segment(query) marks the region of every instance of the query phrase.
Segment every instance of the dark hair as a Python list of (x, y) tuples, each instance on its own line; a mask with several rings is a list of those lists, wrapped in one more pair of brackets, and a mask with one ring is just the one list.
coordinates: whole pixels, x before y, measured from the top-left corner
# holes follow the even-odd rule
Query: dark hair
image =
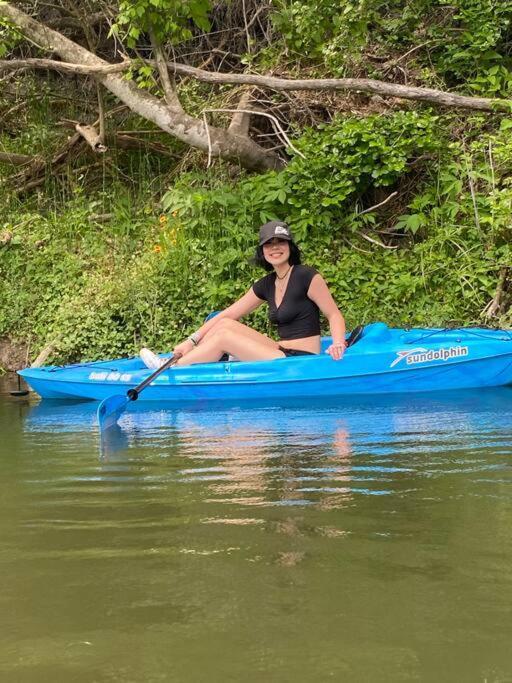
[[(257, 247), (255, 254), (252, 260), (254, 264), (263, 268), (269, 272), (273, 270), (272, 265), (265, 259), (263, 251), (263, 245)], [(290, 256), (288, 261), (290, 265), (297, 265), (301, 264), (301, 253), (299, 247), (293, 241), (289, 241), (290, 252)]]

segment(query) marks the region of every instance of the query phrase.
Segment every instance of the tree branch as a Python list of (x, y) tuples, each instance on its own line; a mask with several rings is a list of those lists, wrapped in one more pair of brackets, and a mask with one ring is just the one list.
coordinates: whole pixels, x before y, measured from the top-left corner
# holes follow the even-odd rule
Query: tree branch
[[(144, 118), (154, 123), (164, 131), (191, 146), (206, 151), (210, 148), (213, 156), (234, 160), (248, 169), (260, 171), (279, 168), (284, 165), (282, 160), (275, 154), (265, 149), (249, 138), (236, 135), (224, 129), (209, 126), (210, 147), (207, 138), (204, 122), (186, 113), (173, 110), (162, 100), (140, 89), (136, 85), (110, 70), (113, 66), (63, 35), (38, 22), (10, 3), (3, 1), (0, 5), (0, 15), (14, 23), (26, 37), (33, 41), (37, 41), (41, 47), (58, 55), (62, 60), (72, 64), (95, 67), (90, 73), (94, 73), (95, 78), (132, 110)], [(99, 67), (109, 67), (109, 72), (102, 74)], [(115, 65), (115, 70), (119, 69), (119, 65)]]
[[(428, 103), (433, 105), (491, 112), (512, 112), (512, 100), (470, 97), (428, 88), (411, 87), (369, 79), (348, 78), (338, 79), (289, 79), (253, 74), (217, 73), (174, 62), (163, 64), (164, 54), (156, 50), (157, 60), (146, 60), (158, 68), (166, 96), (164, 101), (139, 88), (120, 74), (134, 62), (127, 59), (121, 63), (110, 64), (89, 50), (34, 19), (9, 2), (0, 2), (0, 15), (13, 22), (29, 41), (58, 56), (62, 61), (51, 59), (24, 59), (0, 60), (0, 72), (23, 68), (51, 68), (70, 73), (91, 75), (132, 110), (164, 131), (191, 146), (203, 150), (212, 156), (235, 160), (246, 168), (259, 171), (280, 168), (285, 164), (275, 153), (262, 147), (249, 137), (229, 129), (207, 126), (202, 117), (196, 118), (182, 110), (172, 84), (172, 74), (214, 84), (248, 85), (280, 91), (315, 90), (361, 92)], [(234, 114), (251, 114), (250, 110), (239, 108)]]
[(118, 73), (130, 68), (131, 62), (127, 61), (120, 63), (109, 64), (105, 62), (96, 65), (75, 63), (41, 58), (28, 58), (24, 59), (0, 60), (0, 72), (24, 69), (28, 68), (43, 69), (51, 69), (67, 73), (89, 75), (98, 75)]
[(362, 211), (355, 214), (356, 217), (359, 217), (369, 213), (381, 207), (386, 204), (399, 194), (398, 193), (397, 191), (392, 192), (389, 196), (379, 203), (368, 208)]
[[(47, 25), (51, 28), (60, 30), (64, 28), (74, 28), (83, 30), (83, 23), (78, 19), (74, 17), (59, 17), (48, 20)], [(97, 12), (88, 16), (88, 21), (90, 26), (94, 26), (105, 20), (105, 12)]]
[(336, 91), (340, 90), (371, 93), (383, 96), (427, 102), (435, 105), (492, 112), (501, 111), (512, 112), (512, 100), (491, 98), (485, 98), (465, 96), (428, 88), (413, 87), (389, 83), (372, 79), (345, 78), (341, 79), (289, 79), (253, 74), (245, 74), (209, 72), (187, 65), (173, 62), (169, 64), (170, 69), (174, 71), (177, 75), (188, 76), (200, 81), (218, 84), (238, 84), (253, 85), (279, 91), (314, 90)]
[(104, 140), (102, 140), (95, 127), (90, 125), (86, 125), (76, 124), (75, 129), (85, 140), (94, 152), (99, 153), (104, 153), (107, 149), (104, 143)]
[(285, 146), (287, 146), (295, 152), (299, 156), (304, 159), (306, 158), (304, 154), (293, 145), (276, 117), (266, 112), (255, 110), (241, 109), (214, 108), (202, 110), (203, 115), (208, 112), (214, 113), (215, 112), (224, 112), (234, 114), (259, 115), (269, 118), (277, 135), (281, 140)]
[(502, 299), (507, 281), (507, 277), (509, 270), (507, 266), (500, 269), (497, 287), (493, 299), (487, 304), (482, 313), (486, 318), (490, 319), (496, 316), (500, 311), (502, 304)]
[(168, 66), (161, 46), (158, 42), (153, 32), (151, 32), (150, 36), (153, 49), (156, 56), (155, 62), (158, 70), (165, 99), (170, 108), (183, 113), (183, 109), (176, 93), (175, 88), (169, 76)]
[(248, 136), (249, 132), (251, 114), (244, 113), (244, 110), (248, 108), (252, 95), (253, 88), (243, 91), (237, 106), (237, 111), (233, 115), (228, 129), (234, 133), (241, 135)]
[(34, 161), (34, 157), (30, 155), (21, 154), (6, 152), (0, 152), (0, 163), (4, 163), (9, 164), (16, 166), (21, 166), (26, 165)]
[[(512, 112), (512, 100), (504, 99), (465, 96), (434, 89), (408, 86), (370, 79), (348, 78), (338, 79), (334, 78), (324, 79), (290, 79), (243, 73), (227, 73), (211, 72), (191, 66), (169, 61), (168, 66), (175, 75), (191, 77), (197, 80), (214, 84), (253, 85), (278, 91), (289, 91), (308, 90), (361, 92), (376, 94), (382, 96), (424, 102), (439, 106), (489, 112)], [(93, 65), (81, 63), (60, 62), (56, 60), (34, 59), (0, 60), (0, 72), (10, 70), (24, 68), (49, 68), (67, 72), (94, 75), (114, 74), (126, 70), (131, 64), (128, 60), (115, 64), (109, 64), (101, 60), (102, 64)], [(150, 64), (157, 65), (155, 60), (145, 60)]]

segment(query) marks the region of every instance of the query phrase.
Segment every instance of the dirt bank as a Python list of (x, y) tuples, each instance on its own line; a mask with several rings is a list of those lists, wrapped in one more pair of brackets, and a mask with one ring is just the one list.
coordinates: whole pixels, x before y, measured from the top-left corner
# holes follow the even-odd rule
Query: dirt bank
[(0, 369), (14, 371), (27, 366), (27, 362), (29, 350), (27, 345), (23, 343), (14, 341), (8, 338), (0, 339)]

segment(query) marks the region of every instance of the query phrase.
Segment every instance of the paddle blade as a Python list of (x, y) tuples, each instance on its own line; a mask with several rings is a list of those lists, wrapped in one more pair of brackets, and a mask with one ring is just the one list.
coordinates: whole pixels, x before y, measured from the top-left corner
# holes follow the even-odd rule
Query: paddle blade
[(126, 395), (113, 395), (103, 400), (98, 407), (97, 414), (100, 431), (102, 432), (117, 424), (118, 419), (124, 411), (129, 401)]

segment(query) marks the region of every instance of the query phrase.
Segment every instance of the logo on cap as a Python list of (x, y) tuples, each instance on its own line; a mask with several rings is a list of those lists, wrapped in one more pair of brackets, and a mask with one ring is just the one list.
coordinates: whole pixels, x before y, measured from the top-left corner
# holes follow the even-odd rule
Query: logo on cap
[(275, 228), (274, 234), (282, 234), (289, 235), (288, 230), (286, 227), (279, 225)]

